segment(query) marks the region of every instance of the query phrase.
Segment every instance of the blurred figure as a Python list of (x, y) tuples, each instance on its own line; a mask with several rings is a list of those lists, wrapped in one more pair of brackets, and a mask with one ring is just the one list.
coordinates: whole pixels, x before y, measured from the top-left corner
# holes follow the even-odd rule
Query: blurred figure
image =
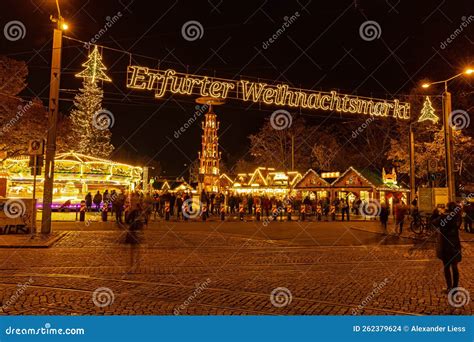
[(386, 235), (387, 235), (388, 231), (387, 227), (388, 223), (389, 213), (389, 208), (387, 204), (383, 204), (380, 211), (380, 221), (382, 226), (383, 234)]
[(406, 214), (407, 210), (405, 205), (403, 201), (399, 201), (395, 206), (395, 220), (396, 224), (395, 231), (398, 235), (401, 235), (403, 231), (403, 227)]
[(343, 222), (345, 218), (345, 214), (347, 217), (347, 221), (351, 220), (350, 219), (350, 206), (347, 197), (341, 200), (341, 219)]
[(145, 225), (148, 225), (149, 220), (152, 212), (153, 210), (153, 199), (149, 192), (144, 196), (143, 203), (143, 216)]
[(85, 203), (87, 210), (87, 211), (91, 211), (92, 207), (92, 196), (90, 192), (88, 192), (88, 193), (85, 197)]
[(436, 247), (437, 257), (443, 262), (444, 272), (447, 287), (444, 292), (448, 293), (453, 289), (458, 287), (459, 283), (459, 276), (458, 263), (462, 261), (461, 244), (459, 236), (459, 229), (461, 225), (461, 208), (453, 202), (448, 203), (446, 212), (438, 217), (434, 222), (438, 232), (437, 241), (437, 249)]
[(473, 233), (473, 229), (472, 226), (474, 218), (474, 205), (473, 203), (466, 200), (466, 201), (463, 207), (463, 208), (464, 230), (468, 233)]
[(95, 209), (98, 213), (100, 210), (100, 205), (102, 201), (102, 197), (103, 198), (100, 192), (101, 191), (96, 191), (98, 192), (94, 195), (93, 202), (95, 206)]
[(120, 224), (123, 223), (122, 218), (125, 202), (125, 196), (122, 190), (121, 192), (112, 199), (112, 204), (113, 212), (115, 213), (116, 221), (116, 222)]
[(183, 209), (182, 207), (184, 202), (183, 201), (183, 196), (180, 194), (178, 194), (176, 198), (176, 216), (177, 220), (179, 220), (182, 213)]

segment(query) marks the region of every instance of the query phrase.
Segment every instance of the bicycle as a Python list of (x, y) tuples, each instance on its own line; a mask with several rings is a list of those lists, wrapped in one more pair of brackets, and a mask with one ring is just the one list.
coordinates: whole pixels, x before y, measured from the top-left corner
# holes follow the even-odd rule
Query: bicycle
[(410, 230), (416, 234), (419, 235), (423, 234), (423, 233), (432, 231), (435, 227), (432, 225), (430, 217), (426, 215), (424, 216), (422, 215), (417, 211), (412, 214), (412, 220), (410, 224)]

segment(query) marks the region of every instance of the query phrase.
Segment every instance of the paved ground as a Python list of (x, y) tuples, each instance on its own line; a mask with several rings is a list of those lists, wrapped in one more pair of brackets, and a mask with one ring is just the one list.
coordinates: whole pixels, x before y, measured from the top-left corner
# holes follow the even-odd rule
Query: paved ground
[[(260, 222), (215, 222), (153, 222), (139, 236), (140, 244), (127, 244), (125, 232), (111, 223), (55, 223), (54, 230), (66, 232), (52, 247), (39, 249), (0, 248), (0, 295), (4, 314), (297, 314), (472, 314), (474, 305), (470, 302), (459, 308), (453, 307), (442, 293), (444, 283), (440, 261), (434, 258), (434, 245), (430, 242), (418, 242), (408, 238), (387, 237), (358, 229), (377, 230), (376, 223), (306, 222), (270, 222), (266, 227)], [(461, 265), (461, 285), (469, 291), (474, 288), (474, 272), (471, 243), (464, 243), (465, 251)]]

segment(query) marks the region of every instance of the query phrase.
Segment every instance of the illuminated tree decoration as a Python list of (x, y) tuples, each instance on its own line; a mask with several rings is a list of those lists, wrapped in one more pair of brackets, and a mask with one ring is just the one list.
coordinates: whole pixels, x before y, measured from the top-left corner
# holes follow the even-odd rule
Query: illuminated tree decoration
[(98, 125), (97, 119), (94, 115), (102, 110), (103, 90), (94, 82), (84, 79), (83, 86), (76, 95), (74, 99), (74, 107), (70, 113), (72, 134), (70, 136), (70, 144), (76, 152), (82, 153), (90, 156), (102, 158), (108, 158), (115, 148), (111, 143), (111, 133), (109, 127)]
[(433, 107), (429, 97), (427, 95), (426, 98), (424, 102), (420, 117), (418, 118), (418, 122), (426, 121), (429, 120), (436, 124), (439, 119), (439, 117), (435, 114), (435, 110)]
[(102, 63), (102, 58), (99, 53), (97, 46), (94, 46), (92, 53), (90, 53), (86, 62), (81, 65), (86, 68), (79, 73), (74, 76), (81, 77), (88, 80), (93, 83), (94, 83), (98, 80), (106, 81), (111, 83), (111, 79), (106, 75), (104, 71), (107, 70), (106, 66)]

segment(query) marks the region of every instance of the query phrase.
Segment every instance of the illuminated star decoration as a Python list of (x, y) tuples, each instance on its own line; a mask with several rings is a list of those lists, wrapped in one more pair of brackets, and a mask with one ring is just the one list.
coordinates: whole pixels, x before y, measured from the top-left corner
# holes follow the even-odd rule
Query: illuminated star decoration
[(79, 73), (74, 76), (81, 77), (90, 81), (94, 83), (99, 80), (110, 82), (112, 81), (105, 73), (106, 68), (102, 61), (102, 58), (99, 53), (97, 46), (94, 46), (92, 53), (90, 53), (86, 62), (81, 65), (86, 68)]
[(421, 111), (421, 114), (418, 119), (418, 122), (429, 120), (436, 124), (439, 119), (439, 118), (435, 113), (435, 109), (434, 109), (430, 100), (429, 96), (426, 96), (426, 98), (424, 102), (423, 107)]

